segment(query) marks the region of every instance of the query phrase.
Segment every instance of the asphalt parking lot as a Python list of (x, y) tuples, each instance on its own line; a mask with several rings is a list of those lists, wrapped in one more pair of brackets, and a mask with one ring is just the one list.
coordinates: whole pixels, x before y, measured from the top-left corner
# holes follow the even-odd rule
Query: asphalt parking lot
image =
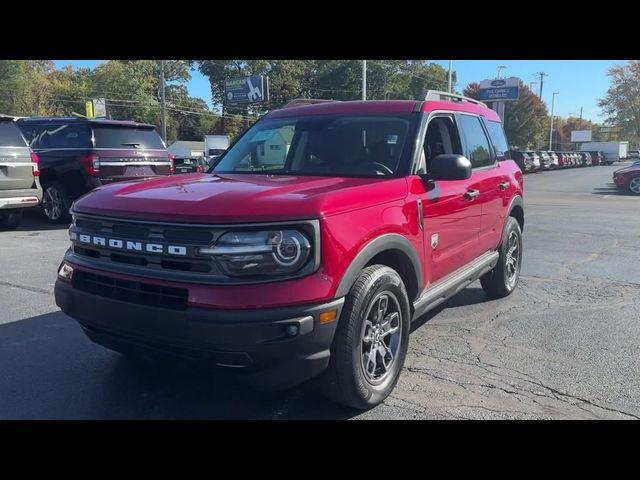
[(17, 231), (0, 233), (0, 419), (323, 419), (327, 418), (398, 419), (640, 419), (640, 247), (640, 198), (618, 191), (610, 182), (614, 165), (531, 174), (525, 177), (525, 224), (523, 269), (519, 287), (508, 299), (488, 300), (477, 282), (417, 323), (412, 335), (405, 369), (392, 396), (376, 409), (362, 413), (333, 405), (316, 394), (312, 383), (278, 395), (267, 395), (237, 384), (223, 372), (203, 371), (184, 364), (170, 369), (133, 361), (95, 345), (85, 338), (77, 324), (57, 310), (53, 297), (56, 269), (68, 244), (66, 227), (51, 227), (32, 211)]

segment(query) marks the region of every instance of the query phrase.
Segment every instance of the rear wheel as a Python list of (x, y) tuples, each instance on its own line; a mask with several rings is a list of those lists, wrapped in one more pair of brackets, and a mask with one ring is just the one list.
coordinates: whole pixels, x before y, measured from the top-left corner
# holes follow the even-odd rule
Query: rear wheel
[(8, 210), (0, 211), (0, 230), (12, 230), (16, 228), (20, 223), (22, 219), (22, 209), (12, 209)]
[(499, 250), (499, 259), (497, 264), (493, 270), (482, 276), (480, 280), (483, 290), (491, 297), (504, 297), (512, 293), (517, 285), (520, 273), (522, 257), (522, 236), (520, 226), (514, 217), (508, 217)]
[(347, 296), (331, 349), (330, 364), (323, 378), (323, 391), (326, 396), (335, 402), (358, 409), (369, 409), (379, 404), (391, 393), (397, 382), (405, 360), (408, 344), (410, 317), (409, 301), (403, 281), (395, 270), (383, 265), (375, 265), (365, 268)]
[(45, 215), (48, 221), (53, 224), (68, 222), (70, 218), (69, 211), (69, 207), (66, 194), (60, 183), (54, 181), (45, 185), (43, 193), (42, 208)]
[(636, 195), (640, 195), (640, 176), (636, 176), (638, 177), (631, 178), (628, 184), (628, 188), (631, 193)]

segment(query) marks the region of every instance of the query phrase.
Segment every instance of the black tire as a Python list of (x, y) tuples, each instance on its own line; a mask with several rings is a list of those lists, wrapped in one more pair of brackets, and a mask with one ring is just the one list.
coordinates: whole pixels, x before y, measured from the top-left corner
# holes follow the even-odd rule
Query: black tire
[(12, 230), (18, 227), (22, 219), (22, 209), (10, 209), (8, 210), (0, 210), (0, 230)]
[[(518, 284), (522, 260), (522, 235), (519, 223), (514, 217), (508, 217), (505, 226), (501, 243), (499, 249), (499, 259), (497, 265), (489, 272), (480, 278), (482, 287), (487, 295), (491, 297), (498, 298), (507, 296), (512, 293)], [(514, 244), (514, 239), (517, 250), (510, 252)], [(514, 252), (516, 261), (515, 266), (512, 262)]]
[(70, 221), (69, 206), (66, 193), (64, 189), (60, 183), (56, 181), (46, 183), (43, 187), (43, 191), (42, 210), (49, 223), (56, 224), (68, 223)]
[[(336, 402), (353, 408), (365, 410), (377, 406), (391, 393), (397, 382), (405, 360), (408, 345), (410, 326), (410, 307), (405, 285), (396, 271), (384, 265), (373, 265), (364, 269), (347, 296), (332, 346), (329, 366), (322, 379), (322, 390), (327, 397)], [(386, 335), (378, 328), (386, 325), (390, 332)], [(374, 325), (371, 320), (373, 315), (379, 321)], [(373, 365), (372, 371), (365, 374), (365, 368), (369, 370), (369, 365)], [(368, 347), (369, 355), (365, 357), (365, 352)], [(388, 359), (392, 358), (388, 365), (384, 365)], [(378, 357), (381, 362), (378, 367)]]

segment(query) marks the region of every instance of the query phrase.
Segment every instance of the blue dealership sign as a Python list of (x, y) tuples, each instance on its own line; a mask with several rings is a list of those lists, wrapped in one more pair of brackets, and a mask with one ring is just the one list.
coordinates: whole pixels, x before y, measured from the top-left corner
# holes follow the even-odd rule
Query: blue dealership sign
[(519, 99), (519, 91), (520, 79), (516, 77), (511, 77), (504, 79), (497, 79), (485, 80), (480, 83), (479, 98), (482, 101), (514, 101)]

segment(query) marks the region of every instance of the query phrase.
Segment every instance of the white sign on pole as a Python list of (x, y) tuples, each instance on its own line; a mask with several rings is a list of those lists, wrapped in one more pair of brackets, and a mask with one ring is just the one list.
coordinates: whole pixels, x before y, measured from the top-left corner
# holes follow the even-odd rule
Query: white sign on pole
[(571, 142), (591, 142), (592, 140), (592, 130), (573, 130), (575, 131), (571, 131)]
[(94, 117), (106, 117), (106, 102), (105, 98), (99, 98), (93, 100), (93, 113)]

